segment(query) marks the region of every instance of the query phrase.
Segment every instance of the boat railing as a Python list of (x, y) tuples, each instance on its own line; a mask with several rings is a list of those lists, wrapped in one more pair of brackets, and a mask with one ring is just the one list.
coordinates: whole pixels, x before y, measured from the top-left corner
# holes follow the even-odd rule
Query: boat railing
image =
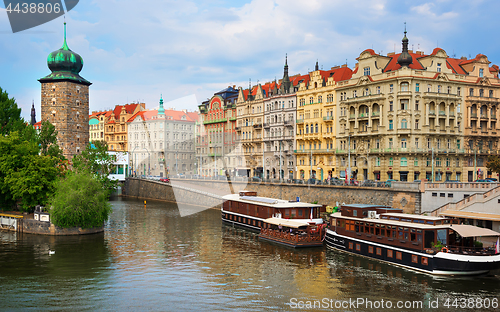
[(320, 241), (322, 237), (321, 238), (321, 233), (313, 233), (307, 232), (291, 233), (287, 231), (276, 230), (270, 229), (261, 228), (261, 234), (266, 236), (270, 236), (290, 241), (299, 242), (305, 242)]
[(495, 249), (492, 247), (485, 248), (483, 247), (468, 247), (460, 246), (446, 245), (448, 246), (442, 248), (441, 251), (455, 254), (472, 255), (482, 255), (487, 256), (496, 254), (495, 253)]

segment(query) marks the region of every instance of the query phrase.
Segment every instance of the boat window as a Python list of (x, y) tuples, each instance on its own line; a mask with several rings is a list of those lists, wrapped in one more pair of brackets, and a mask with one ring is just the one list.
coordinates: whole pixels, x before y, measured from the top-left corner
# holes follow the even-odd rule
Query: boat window
[(404, 232), (404, 240), (408, 241), (409, 235), (409, 233), (408, 232)]
[(420, 244), (422, 241), (422, 235), (421, 234), (417, 234), (417, 242)]
[(365, 217), (367, 216), (367, 212), (365, 209), (362, 214), (364, 218)]
[(374, 234), (374, 228), (373, 224), (370, 224), (370, 234)]
[(304, 210), (300, 209), (298, 211), (298, 216), (301, 217), (302, 217), (303, 213), (303, 211)]
[(385, 229), (383, 228), (382, 227), (380, 235), (383, 236), (385, 236)]
[(285, 209), (285, 217), (289, 217), (290, 211), (289, 209)]
[(365, 223), (364, 231), (365, 233), (369, 233), (369, 224), (367, 223)]
[(388, 219), (388, 217), (386, 216), (382, 216), (381, 219)]
[(397, 231), (397, 227), (396, 226), (392, 226), (392, 237), (395, 238), (396, 236)]
[(400, 227), (398, 229), (398, 239), (403, 239), (403, 229), (404, 228)]
[(377, 224), (375, 230), (375, 235), (380, 235), (380, 225)]
[(386, 232), (386, 237), (391, 237), (391, 233), (390, 226), (388, 226), (388, 228)]
[(359, 223), (357, 220), (355, 223), (355, 232), (359, 232), (360, 230)]
[(357, 217), (357, 210), (353, 210), (353, 214), (352, 215), (356, 217)]
[(428, 221), (425, 223), (429, 224), (434, 225), (434, 222), (432, 221)]
[(447, 229), (439, 229), (441, 230), (437, 230), (437, 240), (443, 244), (443, 245), (447, 245)]

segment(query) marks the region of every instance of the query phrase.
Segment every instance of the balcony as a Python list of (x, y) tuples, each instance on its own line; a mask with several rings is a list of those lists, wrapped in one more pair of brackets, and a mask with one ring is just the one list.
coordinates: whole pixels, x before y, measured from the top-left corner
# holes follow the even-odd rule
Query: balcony
[(270, 123), (264, 123), (263, 126), (265, 128), (269, 128), (270, 127)]
[(488, 118), (486, 114), (480, 114), (480, 119), (487, 120)]
[(349, 117), (349, 119), (355, 119), (356, 115), (355, 117), (355, 114), (350, 114)]
[(324, 116), (323, 119), (325, 121), (333, 121), (333, 116)]
[(239, 126), (237, 127), (235, 127), (235, 131), (241, 131), (241, 127)]
[(296, 122), (296, 124), (303, 124), (304, 123), (304, 119), (297, 119)]
[(255, 129), (262, 128), (262, 124), (261, 123), (259, 124), (254, 124), (253, 126)]
[(435, 116), (435, 111), (433, 110), (429, 110), (429, 115), (431, 115)]
[(372, 117), (379, 117), (380, 115), (380, 111), (375, 111), (377, 112), (372, 112)]
[(237, 117), (230, 117), (229, 120), (232, 121), (236, 121)]
[(358, 119), (365, 119), (369, 117), (369, 114), (367, 113), (361, 113), (358, 115)]
[(477, 118), (477, 113), (471, 113), (471, 116), (469, 117), (473, 118)]
[(446, 115), (445, 111), (441, 111), (440, 109), (439, 113), (439, 116), (446, 116)]
[(220, 118), (222, 119), (207, 120), (203, 121), (203, 124), (211, 124), (223, 122), (227, 122), (227, 119), (225, 118)]

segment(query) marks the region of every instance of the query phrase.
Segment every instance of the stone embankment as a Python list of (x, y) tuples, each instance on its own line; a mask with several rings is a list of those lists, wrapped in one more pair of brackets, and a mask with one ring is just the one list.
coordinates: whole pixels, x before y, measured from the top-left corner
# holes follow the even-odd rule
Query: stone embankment
[(244, 190), (256, 191), (259, 196), (295, 200), (298, 196), (302, 202), (312, 202), (316, 201), (320, 204), (334, 206), (338, 203), (379, 204), (402, 209), (407, 213), (419, 213), (421, 208), (421, 194), (419, 190), (402, 190), (391, 188), (361, 187), (350, 186), (308, 185), (261, 183), (234, 182), (230, 184), (226, 181), (198, 180), (172, 179), (171, 184), (164, 183), (157, 181), (134, 178), (128, 178), (124, 184), (123, 195), (138, 198), (151, 199), (197, 205), (216, 206), (222, 202), (221, 196), (233, 192)]

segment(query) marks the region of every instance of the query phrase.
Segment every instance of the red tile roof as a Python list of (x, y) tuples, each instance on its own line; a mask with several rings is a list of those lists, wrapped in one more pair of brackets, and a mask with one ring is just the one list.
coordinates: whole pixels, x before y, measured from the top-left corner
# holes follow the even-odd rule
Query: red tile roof
[[(197, 119), (197, 114), (192, 112), (184, 113), (183, 111), (169, 110), (165, 110), (165, 117), (169, 120), (195, 122)], [(147, 111), (142, 111), (138, 112), (128, 119), (127, 122), (131, 122), (134, 121), (139, 115), (145, 121), (155, 119), (152, 117), (156, 117), (158, 119), (163, 119), (163, 117), (158, 118), (158, 110), (149, 110)], [(191, 117), (190, 114), (195, 114), (196, 116), (196, 117)], [(184, 115), (185, 119), (183, 120), (182, 118)]]
[(467, 74), (463, 68), (459, 65), (463, 64), (464, 60), (460, 59), (452, 58), (447, 58), (447, 64), (446, 62), (447, 68), (452, 69), (454, 73), (459, 74), (465, 75)]
[[(401, 68), (401, 64), (400, 66), (397, 61), (399, 56), (402, 54), (400, 53), (392, 55), (388, 57), (391, 57), (391, 59), (384, 69), (383, 72), (395, 71)], [(409, 68), (418, 70), (422, 70), (424, 69), (420, 62), (417, 60), (420, 58), (424, 56), (424, 55), (413, 53), (409, 53), (412, 58), (412, 64), (409, 65)]]

